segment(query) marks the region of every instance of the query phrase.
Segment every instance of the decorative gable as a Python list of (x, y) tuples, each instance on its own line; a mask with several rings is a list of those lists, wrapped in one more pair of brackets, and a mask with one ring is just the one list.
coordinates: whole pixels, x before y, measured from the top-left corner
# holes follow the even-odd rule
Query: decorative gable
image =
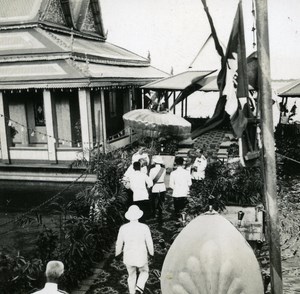
[(94, 18), (93, 12), (91, 8), (91, 4), (89, 4), (88, 9), (87, 9), (85, 17), (82, 24), (81, 29), (83, 31), (97, 33), (97, 30)]
[(70, 0), (71, 7), (74, 17), (74, 21), (76, 25), (77, 29), (83, 32), (90, 33), (98, 35), (103, 38), (105, 38), (103, 31), (102, 17), (101, 14), (100, 5), (98, 0), (82, 0), (81, 4), (79, 9), (79, 4), (77, 0)]
[(60, 0), (49, 0), (42, 16), (41, 20), (50, 22), (56, 24), (67, 26), (67, 24)]

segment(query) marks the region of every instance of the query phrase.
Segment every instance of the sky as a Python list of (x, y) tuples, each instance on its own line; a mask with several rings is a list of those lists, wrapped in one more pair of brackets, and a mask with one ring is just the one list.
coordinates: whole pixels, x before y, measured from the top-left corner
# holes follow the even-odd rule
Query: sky
[[(104, 27), (108, 32), (107, 41), (118, 45), (145, 57), (150, 53), (152, 65), (169, 73), (173, 66), (174, 74), (187, 70), (210, 34), (210, 28), (201, 0), (100, 0)], [(272, 79), (291, 79), (300, 78), (300, 0), (269, 0), (268, 3), (271, 74)], [(206, 0), (213, 19), (219, 39), (226, 47), (236, 10), (238, 0)], [(199, 58), (192, 65), (192, 69), (215, 69), (220, 63), (211, 42), (202, 52)], [(247, 53), (252, 53), (253, 47), (252, 26), (255, 21), (251, 12), (252, 8), (252, 0), (243, 0), (243, 8)]]

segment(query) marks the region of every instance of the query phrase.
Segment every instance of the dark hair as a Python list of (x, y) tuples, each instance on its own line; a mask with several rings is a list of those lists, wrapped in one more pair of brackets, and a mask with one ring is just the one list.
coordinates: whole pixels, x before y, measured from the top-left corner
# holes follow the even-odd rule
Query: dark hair
[(139, 161), (135, 162), (133, 164), (133, 169), (136, 170), (140, 170), (141, 169), (141, 165)]
[(175, 159), (175, 163), (178, 165), (183, 165), (184, 161), (182, 157), (176, 157)]

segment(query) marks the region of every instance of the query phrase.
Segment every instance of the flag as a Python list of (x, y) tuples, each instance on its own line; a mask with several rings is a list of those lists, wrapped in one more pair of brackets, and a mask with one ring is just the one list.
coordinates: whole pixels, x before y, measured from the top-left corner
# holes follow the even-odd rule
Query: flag
[[(246, 58), (244, 35), (244, 31), (242, 9), (241, 1), (239, 1), (227, 47), (225, 54), (222, 58), (221, 63), (221, 69), (218, 75), (217, 80), (218, 88), (220, 93), (220, 97), (215, 109), (213, 116), (207, 121), (204, 127), (207, 131), (211, 129), (210, 125), (215, 127), (224, 122), (226, 115), (222, 111), (226, 112), (230, 115), (232, 128), (236, 136), (240, 136), (243, 132), (247, 124), (247, 120), (242, 111), (241, 110), (242, 108), (237, 97), (248, 97), (247, 63)], [(214, 36), (215, 44), (217, 50), (219, 54), (223, 54), (218, 49), (220, 44), (216, 35), (213, 34), (215, 31), (212, 21), (211, 16), (209, 15), (205, 0), (201, 0), (205, 8), (210, 21), (212, 33)], [(195, 135), (203, 132), (197, 130), (193, 132)]]
[(222, 67), (218, 75), (217, 83), (220, 91), (220, 95), (227, 95), (227, 100), (225, 109), (230, 116), (231, 124), (234, 132), (237, 137), (240, 138), (247, 126), (247, 119), (245, 116), (238, 98), (248, 97), (248, 81), (247, 64), (244, 34), (244, 29), (242, 7), (241, 0), (239, 2), (234, 20), (225, 55), (222, 63)]
[(213, 129), (219, 125), (220, 123), (225, 121), (229, 117), (225, 110), (226, 100), (226, 96), (224, 95), (219, 98), (213, 116), (209, 119), (208, 119), (203, 127), (198, 128), (192, 132), (191, 137), (193, 139)]
[(227, 69), (227, 65), (232, 66), (232, 59), (237, 63), (237, 97), (248, 97), (248, 87), (247, 66), (246, 51), (245, 47), (244, 30), (243, 17), (242, 8), (242, 4), (239, 0), (237, 11), (235, 16), (231, 33), (229, 39), (224, 59), (223, 58), (221, 70), (218, 75), (218, 85), (220, 92), (221, 96), (226, 85)]
[(208, 7), (206, 3), (206, 0), (201, 0), (204, 7), (205, 12), (206, 12), (211, 29), (211, 34), (214, 40), (216, 50), (223, 60), (224, 56), (224, 55), (222, 47), (220, 44), (213, 22), (212, 18), (209, 12)]
[(171, 111), (178, 103), (179, 103), (185, 99), (190, 95), (201, 88), (201, 85), (196, 83), (192, 83), (183, 90), (182, 91), (175, 100), (173, 104), (170, 108)]
[[(207, 4), (206, 5), (206, 0), (201, 0), (204, 7), (205, 12), (206, 12), (211, 29), (211, 34), (199, 52), (198, 55), (205, 46), (210, 37), (212, 37), (213, 38), (216, 50), (221, 57), (221, 61), (224, 57), (224, 53), (219, 41), (217, 35), (213, 22), (212, 18), (209, 12)], [(196, 91), (201, 89), (202, 86), (200, 84), (196, 84), (204, 77), (202, 75), (202, 77), (198, 79), (194, 79), (191, 84), (182, 91), (176, 99), (174, 103), (171, 107), (170, 109), (172, 109), (177, 104), (185, 99), (190, 95)]]

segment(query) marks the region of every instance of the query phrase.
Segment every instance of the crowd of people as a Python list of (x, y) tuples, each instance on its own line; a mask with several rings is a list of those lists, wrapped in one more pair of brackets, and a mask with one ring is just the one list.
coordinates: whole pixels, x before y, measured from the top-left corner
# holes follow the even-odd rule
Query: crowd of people
[[(149, 227), (144, 223), (149, 218), (157, 218), (159, 226), (163, 224), (163, 217), (164, 205), (166, 194), (166, 168), (161, 155), (154, 155), (151, 162), (148, 154), (144, 148), (140, 148), (132, 157), (132, 162), (126, 171), (123, 178), (123, 183), (127, 190), (128, 202), (128, 210), (124, 216), (129, 222), (120, 227), (117, 239), (115, 256), (119, 256), (123, 251), (123, 260), (128, 272), (128, 286), (130, 294), (140, 294), (144, 292), (144, 288), (149, 275), (148, 259), (148, 255), (153, 256), (154, 254), (153, 243)], [(187, 203), (187, 199), (190, 195), (190, 188), (194, 181), (202, 181), (205, 177), (205, 171), (207, 164), (207, 160), (204, 155), (202, 150), (196, 150), (193, 160), (185, 162), (184, 157), (175, 157), (175, 168), (170, 174), (169, 183), (169, 187), (172, 191), (172, 195), (174, 208), (174, 215), (175, 219), (179, 218)]]
[[(127, 203), (128, 207), (133, 204), (137, 205), (143, 212), (142, 222), (148, 218), (157, 217), (159, 225), (163, 225), (163, 206), (166, 194), (166, 169), (161, 155), (154, 155), (151, 161), (145, 148), (143, 146), (133, 155), (131, 164), (126, 171), (122, 180), (127, 192), (128, 199)], [(173, 190), (172, 194), (174, 206), (174, 216), (178, 217), (185, 206), (186, 199), (189, 195), (189, 189), (193, 182), (200, 181), (205, 178), (205, 171), (207, 164), (207, 160), (202, 150), (197, 149), (193, 156), (186, 161), (181, 157), (175, 157), (175, 170), (170, 173), (169, 188)]]
[[(166, 177), (167, 173), (165, 165), (161, 156), (157, 155), (153, 156), (150, 163), (150, 158), (145, 148), (141, 147), (132, 157), (131, 165), (127, 169), (122, 180), (127, 192), (127, 204), (128, 208), (125, 217), (129, 222), (121, 226), (118, 233), (115, 250), (115, 256), (118, 257), (123, 253), (123, 263), (125, 264), (128, 274), (128, 288), (130, 294), (140, 294), (144, 292), (145, 285), (149, 276), (149, 269), (148, 262), (149, 256), (154, 257), (154, 247), (150, 229), (146, 223), (148, 218), (156, 218), (159, 225), (163, 225), (163, 220), (164, 204), (166, 196)], [(174, 170), (170, 173), (169, 183), (169, 187), (172, 191), (171, 195), (173, 199), (174, 211), (174, 218), (178, 219), (186, 206), (188, 197), (190, 196), (190, 188), (194, 181), (200, 181), (204, 179), (207, 162), (202, 150), (196, 150), (192, 160), (185, 161), (182, 157), (176, 157), (175, 160)], [(45, 274), (47, 281), (43, 289), (35, 293), (39, 294), (48, 293), (67, 293), (58, 289), (58, 282), (64, 271), (64, 264), (60, 261), (49, 261), (47, 265)]]

